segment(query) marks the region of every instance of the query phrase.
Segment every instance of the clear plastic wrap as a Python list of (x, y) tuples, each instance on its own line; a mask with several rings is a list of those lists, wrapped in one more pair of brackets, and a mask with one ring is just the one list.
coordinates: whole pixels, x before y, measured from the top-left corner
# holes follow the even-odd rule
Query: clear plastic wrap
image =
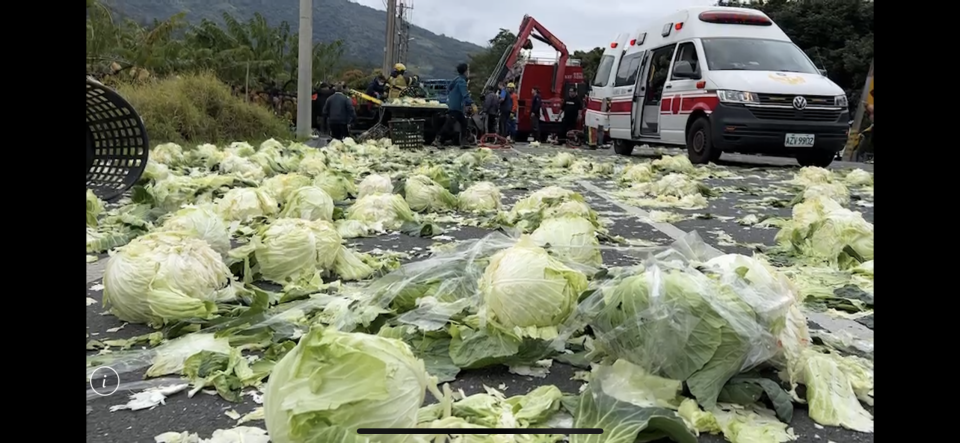
[(480, 239), (458, 243), (454, 249), (438, 253), (429, 259), (405, 265), (373, 282), (365, 291), (379, 307), (401, 313), (396, 321), (429, 330), (439, 329), (454, 315), (468, 308), (479, 305), (478, 282), (485, 269), (487, 259), (495, 252), (513, 245), (517, 240), (501, 233), (492, 233)]
[(735, 254), (717, 255), (694, 235), (686, 237), (669, 249), (648, 257), (642, 264), (610, 279), (593, 282), (593, 293), (581, 302), (576, 313), (567, 323), (560, 336), (562, 341), (589, 326), (599, 350), (614, 358), (621, 358), (669, 378), (686, 381), (692, 392), (702, 404), (710, 405), (728, 378), (770, 359), (778, 353), (777, 337), (784, 325), (787, 311), (795, 299), (787, 281), (755, 259)]
[[(384, 309), (389, 309), (399, 314), (397, 321), (403, 324), (413, 325), (425, 331), (440, 329), (453, 316), (462, 312), (476, 313), (482, 302), (478, 284), (485, 271), (491, 257), (497, 252), (516, 245), (521, 232), (509, 229), (506, 233), (494, 232), (480, 239), (459, 242), (453, 249), (437, 253), (428, 259), (407, 264), (371, 283), (364, 291), (372, 304)], [(608, 246), (596, 245), (597, 250), (614, 249), (619, 253), (641, 257), (663, 248)], [(551, 254), (566, 266), (590, 276), (600, 269), (586, 264), (573, 262), (558, 254)]]

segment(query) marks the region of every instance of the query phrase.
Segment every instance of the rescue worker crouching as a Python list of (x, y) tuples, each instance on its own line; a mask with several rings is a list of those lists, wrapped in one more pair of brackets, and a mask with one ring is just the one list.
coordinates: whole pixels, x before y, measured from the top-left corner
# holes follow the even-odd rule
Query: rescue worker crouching
[[(458, 76), (449, 83), (448, 88), (448, 104), (447, 118), (441, 132), (440, 138), (437, 144), (441, 147), (445, 141), (456, 138), (455, 143), (464, 148), (470, 147), (466, 137), (469, 131), (468, 125), (465, 113), (468, 108), (472, 114), (477, 112), (477, 108), (470, 97), (467, 85), (467, 78), (469, 74), (469, 69), (467, 63), (462, 63), (457, 66)], [(454, 131), (454, 125), (459, 123), (459, 131)]]
[(391, 74), (387, 82), (389, 90), (388, 91), (387, 98), (391, 100), (400, 98), (400, 94), (408, 85), (408, 81), (406, 77), (406, 68), (402, 63), (398, 63), (394, 66), (394, 70)]

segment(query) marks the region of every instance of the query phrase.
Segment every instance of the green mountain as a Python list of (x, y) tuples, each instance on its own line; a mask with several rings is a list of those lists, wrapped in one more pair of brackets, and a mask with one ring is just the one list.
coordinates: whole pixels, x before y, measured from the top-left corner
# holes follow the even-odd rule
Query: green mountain
[[(385, 12), (345, 0), (314, 0), (313, 25), (314, 41), (329, 42), (339, 39), (345, 43), (344, 60), (372, 68), (382, 64), (386, 18)], [(139, 21), (163, 20), (182, 11), (186, 11), (188, 22), (196, 23), (205, 18), (223, 24), (222, 13), (227, 13), (241, 20), (247, 20), (259, 11), (273, 27), (286, 20), (295, 31), (299, 25), (299, 2), (294, 0), (106, 0), (104, 2), (120, 15)], [(416, 26), (411, 26), (410, 33), (412, 38), (407, 65), (411, 73), (440, 77), (454, 77), (457, 63), (468, 61), (468, 55), (484, 50), (480, 46), (437, 34)]]

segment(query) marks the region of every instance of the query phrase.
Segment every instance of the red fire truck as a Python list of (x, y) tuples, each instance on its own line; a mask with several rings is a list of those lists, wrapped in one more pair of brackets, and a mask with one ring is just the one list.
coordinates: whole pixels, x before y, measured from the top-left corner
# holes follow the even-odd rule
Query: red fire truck
[[(515, 44), (506, 50), (484, 87), (496, 87), (500, 82), (516, 84), (519, 99), (518, 114), (517, 140), (526, 141), (531, 130), (530, 107), (533, 95), (532, 87), (539, 87), (543, 103), (540, 127), (541, 137), (545, 138), (550, 134), (558, 134), (561, 130), (562, 105), (569, 89), (576, 88), (581, 99), (588, 93), (579, 60), (571, 59), (565, 45), (534, 18), (527, 15), (523, 18)], [(547, 44), (559, 53), (558, 59), (538, 59), (530, 57), (521, 57), (521, 50), (533, 48), (531, 38)], [(582, 110), (578, 120), (577, 130), (582, 128)]]

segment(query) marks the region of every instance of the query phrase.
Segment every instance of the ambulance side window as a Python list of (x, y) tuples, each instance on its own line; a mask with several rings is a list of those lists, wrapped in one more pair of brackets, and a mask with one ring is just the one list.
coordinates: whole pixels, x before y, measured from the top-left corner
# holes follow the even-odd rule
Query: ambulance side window
[[(688, 61), (695, 72), (698, 68), (698, 58), (696, 46), (693, 42), (686, 42), (684, 43), (680, 43), (676, 51), (674, 63), (681, 61)], [(688, 80), (686, 79), (679, 79), (671, 75), (671, 80)]]
[(610, 55), (604, 55), (601, 60), (597, 69), (595, 77), (592, 83), (592, 86), (601, 87), (605, 87), (609, 82), (609, 77), (614, 64), (614, 56)]
[(640, 65), (642, 61), (643, 52), (640, 52), (624, 56), (621, 61), (620, 66), (615, 79), (614, 87), (633, 86), (636, 82), (637, 77)]

